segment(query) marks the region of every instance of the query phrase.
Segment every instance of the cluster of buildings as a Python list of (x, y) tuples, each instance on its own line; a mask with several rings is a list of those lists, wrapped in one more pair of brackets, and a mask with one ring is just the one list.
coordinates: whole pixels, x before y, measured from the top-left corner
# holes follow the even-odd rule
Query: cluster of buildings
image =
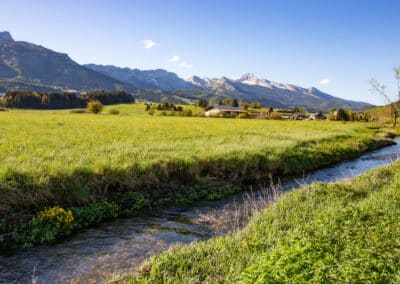
[[(223, 105), (212, 105), (214, 106), (207, 107), (204, 111), (204, 115), (207, 117), (235, 117), (239, 115), (244, 113), (248, 114), (248, 117), (255, 118), (267, 118), (271, 117), (271, 112), (253, 111), (247, 110), (243, 108), (239, 107), (235, 107)], [(282, 119), (301, 120), (323, 120), (327, 118), (326, 114), (318, 113), (307, 114), (304, 112), (293, 112), (293, 110), (275, 110), (274, 113), (275, 113), (274, 117), (276, 118), (278, 117)]]

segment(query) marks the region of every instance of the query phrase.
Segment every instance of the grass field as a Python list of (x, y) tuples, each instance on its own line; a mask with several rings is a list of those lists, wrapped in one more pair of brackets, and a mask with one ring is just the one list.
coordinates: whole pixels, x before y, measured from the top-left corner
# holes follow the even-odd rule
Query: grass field
[(154, 257), (142, 266), (141, 275), (125, 280), (130, 283), (400, 283), (400, 228), (399, 224), (400, 214), (400, 161), (388, 168), (378, 169), (351, 180), (330, 184), (316, 183), (286, 194), (253, 218), (247, 228), (237, 233), (182, 247), (176, 247), (161, 255)]
[[(12, 111), (0, 112), (0, 213), (4, 216), (11, 212), (35, 212), (47, 206), (79, 206), (106, 199), (118, 203), (130, 193), (137, 192), (149, 200), (169, 203), (171, 194), (179, 190), (178, 199), (194, 200), (204, 198), (204, 189), (216, 191), (229, 187), (252, 183), (269, 175), (284, 175), (300, 173), (359, 155), (367, 150), (379, 147), (377, 129), (368, 124), (331, 122), (222, 119), (191, 117), (150, 116), (144, 110), (144, 105), (132, 105), (107, 106), (101, 115), (83, 114), (73, 114), (68, 111)], [(120, 109), (120, 115), (107, 114), (109, 109)], [(194, 186), (202, 187), (189, 190), (185, 189)], [(127, 198), (125, 205), (133, 200)]]

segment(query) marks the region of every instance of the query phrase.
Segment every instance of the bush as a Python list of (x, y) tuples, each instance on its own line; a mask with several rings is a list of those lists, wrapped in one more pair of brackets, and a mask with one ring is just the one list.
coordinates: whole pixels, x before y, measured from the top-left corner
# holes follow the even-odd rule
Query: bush
[(118, 214), (118, 206), (112, 203), (105, 201), (100, 203), (93, 203), (83, 207), (70, 208), (76, 221), (77, 228), (83, 228), (91, 226), (99, 223), (105, 220), (116, 218)]
[(225, 112), (224, 111), (221, 115), (222, 118), (230, 118), (231, 117), (229, 113)]
[(160, 116), (166, 116), (166, 112), (165, 111), (161, 111), (160, 114)]
[(136, 192), (131, 192), (127, 195), (130, 204), (130, 208), (135, 209), (141, 209), (141, 208), (150, 206), (151, 201), (140, 193)]
[(243, 119), (247, 119), (251, 117), (250, 114), (249, 115), (246, 111), (245, 113), (241, 113), (235, 118)]
[(0, 107), (0, 111), (8, 111), (6, 108), (2, 107)]
[(190, 110), (184, 110), (183, 112), (183, 116), (191, 117), (192, 115), (192, 110), (188, 109)]
[(116, 192), (112, 195), (118, 200), (119, 208), (120, 208), (119, 213), (122, 216), (131, 216), (135, 214), (137, 214), (138, 210), (147, 207), (147, 208), (151, 206), (151, 201), (149, 198), (138, 192)]
[(110, 109), (108, 113), (111, 114), (116, 115), (120, 114), (120, 111), (115, 109)]
[(94, 114), (99, 114), (103, 109), (103, 104), (101, 102), (97, 101), (90, 101), (89, 103), (88, 101), (87, 107), (88, 111)]
[(30, 224), (31, 228), (31, 241), (34, 243), (44, 244), (47, 243), (53, 243), (57, 239), (61, 237), (70, 235), (72, 232), (76, 224), (72, 211), (68, 210), (68, 211), (58, 206), (54, 206), (39, 212), (32, 220)]
[(149, 115), (153, 116), (155, 112), (155, 110), (153, 109), (149, 109), (148, 112)]
[(256, 109), (260, 109), (261, 107), (261, 103), (257, 101), (258, 102), (252, 102), (250, 105), (251, 108)]
[(282, 115), (280, 113), (276, 112), (271, 112), (270, 117), (272, 119), (278, 120), (282, 119)]

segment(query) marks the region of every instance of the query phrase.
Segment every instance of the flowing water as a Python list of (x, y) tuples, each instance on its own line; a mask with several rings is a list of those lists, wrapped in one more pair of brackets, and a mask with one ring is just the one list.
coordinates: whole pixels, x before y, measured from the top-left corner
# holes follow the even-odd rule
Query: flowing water
[[(140, 217), (114, 220), (94, 228), (89, 229), (77, 234), (61, 243), (51, 246), (44, 246), (12, 252), (7, 255), (0, 255), (0, 283), (98, 283), (110, 278), (116, 272), (124, 274), (138, 268), (141, 263), (151, 255), (167, 250), (172, 244), (182, 244), (200, 240), (204, 240), (216, 235), (224, 234), (242, 227), (247, 221), (252, 212), (262, 209), (272, 200), (280, 195), (275, 187), (257, 191), (251, 194), (241, 194), (214, 202), (200, 202), (185, 208), (172, 208), (155, 212), (145, 217)], [(359, 158), (350, 161), (346, 161), (326, 169), (319, 170), (301, 178), (291, 180), (280, 185), (280, 189), (287, 190), (294, 189), (311, 182), (318, 181), (330, 182), (359, 175), (371, 169), (393, 163), (400, 156), (400, 138), (397, 144), (366, 154)]]

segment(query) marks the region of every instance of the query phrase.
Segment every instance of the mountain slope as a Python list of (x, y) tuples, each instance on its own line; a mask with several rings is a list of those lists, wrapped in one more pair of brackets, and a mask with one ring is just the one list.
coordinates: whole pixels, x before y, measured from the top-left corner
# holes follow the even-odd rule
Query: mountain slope
[(193, 87), (190, 83), (180, 78), (174, 73), (162, 69), (150, 70), (142, 70), (138, 69), (122, 68), (111, 65), (103, 66), (105, 65), (88, 64), (84, 66), (90, 69), (111, 77), (120, 81), (132, 84), (140, 88), (145, 89), (153, 89), (172, 90)]
[(21, 86), (32, 85), (45, 86), (50, 86), (56, 89), (71, 89), (83, 91), (104, 89), (107, 90), (115, 90), (125, 88), (135, 89), (133, 87), (114, 79), (84, 67), (71, 60), (66, 54), (58, 53), (44, 47), (26, 42), (14, 41), (7, 31), (0, 34), (0, 77), (2, 84), (14, 84), (18, 89), (18, 82)]
[(261, 79), (252, 74), (246, 73), (238, 79), (234, 80), (224, 77), (217, 79), (201, 78), (193, 76), (187, 80), (195, 85), (219, 96), (242, 99), (246, 101), (259, 101), (264, 105), (281, 108), (284, 107), (290, 108), (295, 106), (304, 108), (311, 111), (315, 111), (322, 110), (326, 111), (330, 108), (344, 108), (361, 109), (370, 106), (368, 103), (346, 100), (329, 95), (315, 88), (305, 88), (289, 84), (280, 83), (271, 81), (265, 79)]

